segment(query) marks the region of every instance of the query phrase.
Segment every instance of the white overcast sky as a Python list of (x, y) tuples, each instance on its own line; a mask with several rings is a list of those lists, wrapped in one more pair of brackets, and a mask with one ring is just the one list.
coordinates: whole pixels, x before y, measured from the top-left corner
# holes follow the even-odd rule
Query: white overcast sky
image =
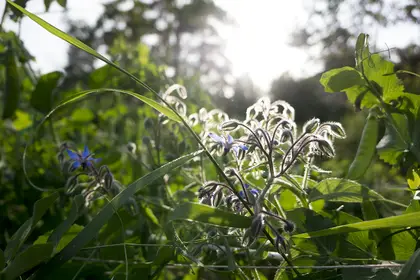
[[(224, 27), (219, 31), (226, 40), (225, 54), (232, 63), (235, 77), (247, 72), (261, 90), (267, 91), (270, 87), (271, 81), (287, 71), (296, 76), (304, 76), (313, 74), (320, 70), (319, 65), (309, 62), (304, 50), (290, 47), (286, 44), (290, 39), (290, 33), (295, 28), (297, 23), (305, 22), (306, 14), (304, 7), (305, 0), (284, 1), (280, 0), (215, 0), (215, 2), (229, 13), (238, 24), (233, 27)], [(28, 18), (24, 18), (21, 27), (21, 37), (32, 55), (36, 58), (35, 68), (39, 69), (42, 73), (59, 70), (66, 65), (68, 44), (44, 30)], [(375, 40), (378, 46), (401, 47), (410, 42), (420, 43), (420, 26), (399, 25), (376, 30)], [(73, 19), (94, 23), (103, 10), (101, 4), (110, 0), (68, 0), (68, 9), (67, 16)], [(27, 9), (36, 14), (59, 29), (66, 30), (65, 17), (61, 7), (55, 3), (51, 5), (49, 13), (44, 13), (44, 0), (32, 0), (28, 2)], [(2, 14), (5, 4), (5, 0), (0, 0), (0, 14)], [(16, 25), (8, 22), (4, 26), (16, 30)]]

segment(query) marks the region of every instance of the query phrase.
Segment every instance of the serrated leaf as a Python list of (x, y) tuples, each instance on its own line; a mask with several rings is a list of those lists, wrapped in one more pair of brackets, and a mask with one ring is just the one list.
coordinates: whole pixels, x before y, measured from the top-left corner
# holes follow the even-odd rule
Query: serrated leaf
[(418, 219), (418, 212), (412, 213), (389, 217), (356, 223), (334, 227), (322, 230), (294, 235), (293, 238), (311, 238), (346, 233), (386, 228), (400, 228), (420, 226), (420, 219)]
[(252, 220), (250, 217), (248, 217), (230, 212), (206, 205), (195, 203), (187, 203), (182, 204), (176, 208), (169, 214), (168, 221), (183, 220), (191, 221), (209, 224), (217, 226), (225, 227), (244, 228), (249, 228), (251, 224)]
[(348, 179), (355, 180), (361, 178), (365, 173), (369, 167), (372, 160), (375, 154), (376, 150), (376, 146), (378, 138), (379, 129), (379, 125), (378, 121), (374, 116), (370, 114), (367, 118), (362, 134), (356, 155), (352, 163), (349, 168), (347, 176)]
[(35, 202), (34, 207), (33, 213), (32, 217), (25, 222), (14, 234), (8, 243), (5, 250), (5, 257), (7, 262), (11, 260), (16, 254), (22, 245), (26, 240), (29, 236), (38, 222), (46, 212), (57, 199), (59, 195), (58, 193), (54, 193), (49, 196), (41, 199)]
[(25, 272), (31, 269), (42, 262), (46, 260), (51, 256), (53, 249), (53, 245), (48, 243), (46, 244), (41, 244), (33, 245), (28, 248), (17, 256), (11, 264), (7, 266), (4, 273), (6, 280), (10, 280), (15, 279), (21, 275)]
[(53, 90), (57, 87), (58, 83), (63, 76), (63, 73), (58, 71), (45, 74), (40, 77), (33, 92), (32, 93), (30, 103), (35, 109), (44, 114), (46, 114), (52, 109), (53, 95)]
[(170, 162), (140, 178), (128, 186), (103, 207), (101, 210), (67, 246), (62, 251), (57, 254), (46, 264), (38, 270), (36, 277), (40, 279), (46, 278), (44, 276), (49, 274), (58, 269), (63, 264), (77, 254), (79, 250), (94, 238), (96, 237), (101, 228), (105, 225), (118, 209), (125, 205), (126, 202), (136, 193), (143, 188), (147, 186), (157, 179), (168, 173), (172, 170), (181, 166), (189, 161), (193, 158), (200, 155), (203, 151), (201, 149), (200, 151), (189, 154)]
[(381, 195), (370, 189), (354, 181), (349, 180), (345, 179), (333, 178), (329, 178), (322, 181), (312, 189), (309, 195), (309, 201), (314, 201), (322, 199), (327, 201), (331, 201), (352, 203), (356, 202), (361, 203), (364, 197), (373, 200), (382, 200), (383, 198)]

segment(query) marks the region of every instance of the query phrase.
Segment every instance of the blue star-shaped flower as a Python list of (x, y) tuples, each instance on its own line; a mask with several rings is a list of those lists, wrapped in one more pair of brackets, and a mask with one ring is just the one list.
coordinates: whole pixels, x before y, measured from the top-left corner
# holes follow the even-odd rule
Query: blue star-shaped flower
[(94, 154), (89, 152), (87, 145), (86, 144), (82, 153), (75, 152), (67, 148), (67, 152), (69, 156), (73, 162), (71, 166), (71, 170), (75, 170), (81, 166), (83, 170), (93, 166), (93, 163), (95, 163), (99, 161), (101, 159), (97, 159), (93, 158)]
[(228, 135), (227, 138), (223, 136), (220, 136), (214, 133), (209, 133), (209, 135), (212, 139), (223, 147), (223, 155), (226, 155), (232, 148), (236, 155), (237, 156), (239, 152), (239, 149), (243, 149), (241, 150), (246, 151), (249, 149), (245, 145), (235, 142), (235, 141), (232, 136)]
[[(259, 195), (259, 191), (257, 189), (253, 188), (252, 187), (249, 191), (255, 196), (258, 196)], [(243, 190), (241, 190), (240, 192), (239, 190), (239, 195), (244, 198), (246, 198), (246, 197)], [(249, 188), (249, 184), (244, 184), (245, 188), (247, 189)]]

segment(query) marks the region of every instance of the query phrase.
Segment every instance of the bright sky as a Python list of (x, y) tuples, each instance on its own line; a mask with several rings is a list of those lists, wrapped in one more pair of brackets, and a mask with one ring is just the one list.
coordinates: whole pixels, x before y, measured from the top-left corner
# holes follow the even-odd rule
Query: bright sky
[[(304, 0), (285, 1), (277, 0), (230, 0), (214, 0), (217, 4), (227, 11), (237, 22), (237, 26), (220, 29), (221, 36), (226, 39), (226, 45), (225, 54), (232, 63), (235, 77), (247, 72), (259, 88), (266, 92), (270, 87), (271, 81), (287, 71), (296, 76), (305, 76), (313, 74), (319, 71), (320, 67), (308, 61), (308, 56), (303, 50), (290, 47), (286, 44), (290, 39), (290, 32), (296, 28), (296, 23), (305, 21)], [(44, 73), (61, 69), (66, 65), (68, 44), (44, 30), (28, 18), (24, 18), (21, 28), (21, 37), (29, 50), (37, 59), (35, 66)], [(420, 44), (420, 26), (400, 26), (377, 30), (374, 40), (385, 48), (385, 42), (390, 47), (402, 47), (410, 41), (414, 41)], [(109, 0), (68, 0), (68, 17), (94, 23), (103, 10), (101, 4)], [(64, 13), (58, 12), (63, 9), (57, 4), (53, 3), (50, 8), (50, 13), (44, 13), (44, 0), (32, 0), (28, 2), (27, 9), (41, 17), (48, 22), (60, 29), (65, 30)], [(8, 23), (6, 27), (17, 28), (14, 24)], [(4, 7), (1, 3), (0, 14), (2, 14)]]

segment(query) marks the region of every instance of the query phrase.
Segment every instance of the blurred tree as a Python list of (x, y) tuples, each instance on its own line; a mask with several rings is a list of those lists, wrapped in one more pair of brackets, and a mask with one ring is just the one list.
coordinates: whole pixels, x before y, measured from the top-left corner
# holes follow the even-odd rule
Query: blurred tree
[(319, 82), (320, 74), (304, 79), (295, 79), (288, 74), (284, 74), (277, 79), (274, 80), (271, 87), (270, 94), (274, 100), (279, 99), (287, 101), (294, 107), (296, 112), (295, 118), (298, 123), (302, 123), (314, 117), (319, 117), (322, 121), (335, 120), (340, 120), (344, 113), (349, 111), (349, 107), (347, 103), (345, 94), (326, 94)]
[(395, 0), (317, 0), (311, 2), (307, 8), (310, 15), (307, 22), (293, 34), (291, 44), (295, 46), (304, 47), (321, 46), (322, 50), (322, 58), (327, 55), (343, 52), (343, 49), (354, 47), (354, 42), (359, 33), (363, 33), (374, 34), (377, 27), (385, 27), (399, 23), (412, 23), (416, 24), (420, 23), (420, 0), (409, 0), (405, 1)]
[(253, 104), (256, 100), (262, 96), (261, 90), (256, 87), (251, 78), (248, 74), (244, 74), (236, 79), (234, 83), (233, 88), (231, 94), (227, 93), (216, 95), (214, 98), (214, 102), (216, 107), (226, 112), (231, 118), (235, 118), (241, 120), (245, 119), (246, 115), (246, 111), (249, 106)]
[[(228, 61), (221, 53), (222, 42), (215, 28), (215, 24), (230, 22), (226, 13), (210, 0), (195, 0), (187, 1), (165, 0), (145, 1), (123, 0), (115, 0), (103, 5), (105, 9), (94, 26), (84, 26), (77, 22), (70, 21), (70, 33), (96, 48), (103, 47), (108, 50), (114, 45), (117, 40), (123, 40), (125, 44), (136, 45), (141, 42), (151, 46), (151, 55), (157, 63), (168, 65), (166, 75), (173, 80), (180, 78), (184, 79), (198, 75), (202, 76), (201, 81), (207, 85), (221, 88), (228, 83), (225, 77), (230, 71), (230, 67)], [(73, 48), (69, 53), (69, 64), (67, 68), (71, 75), (80, 76), (93, 67), (93, 61), (77, 53), (81, 52)], [(122, 63), (120, 59), (123, 54), (114, 54), (113, 58)]]

